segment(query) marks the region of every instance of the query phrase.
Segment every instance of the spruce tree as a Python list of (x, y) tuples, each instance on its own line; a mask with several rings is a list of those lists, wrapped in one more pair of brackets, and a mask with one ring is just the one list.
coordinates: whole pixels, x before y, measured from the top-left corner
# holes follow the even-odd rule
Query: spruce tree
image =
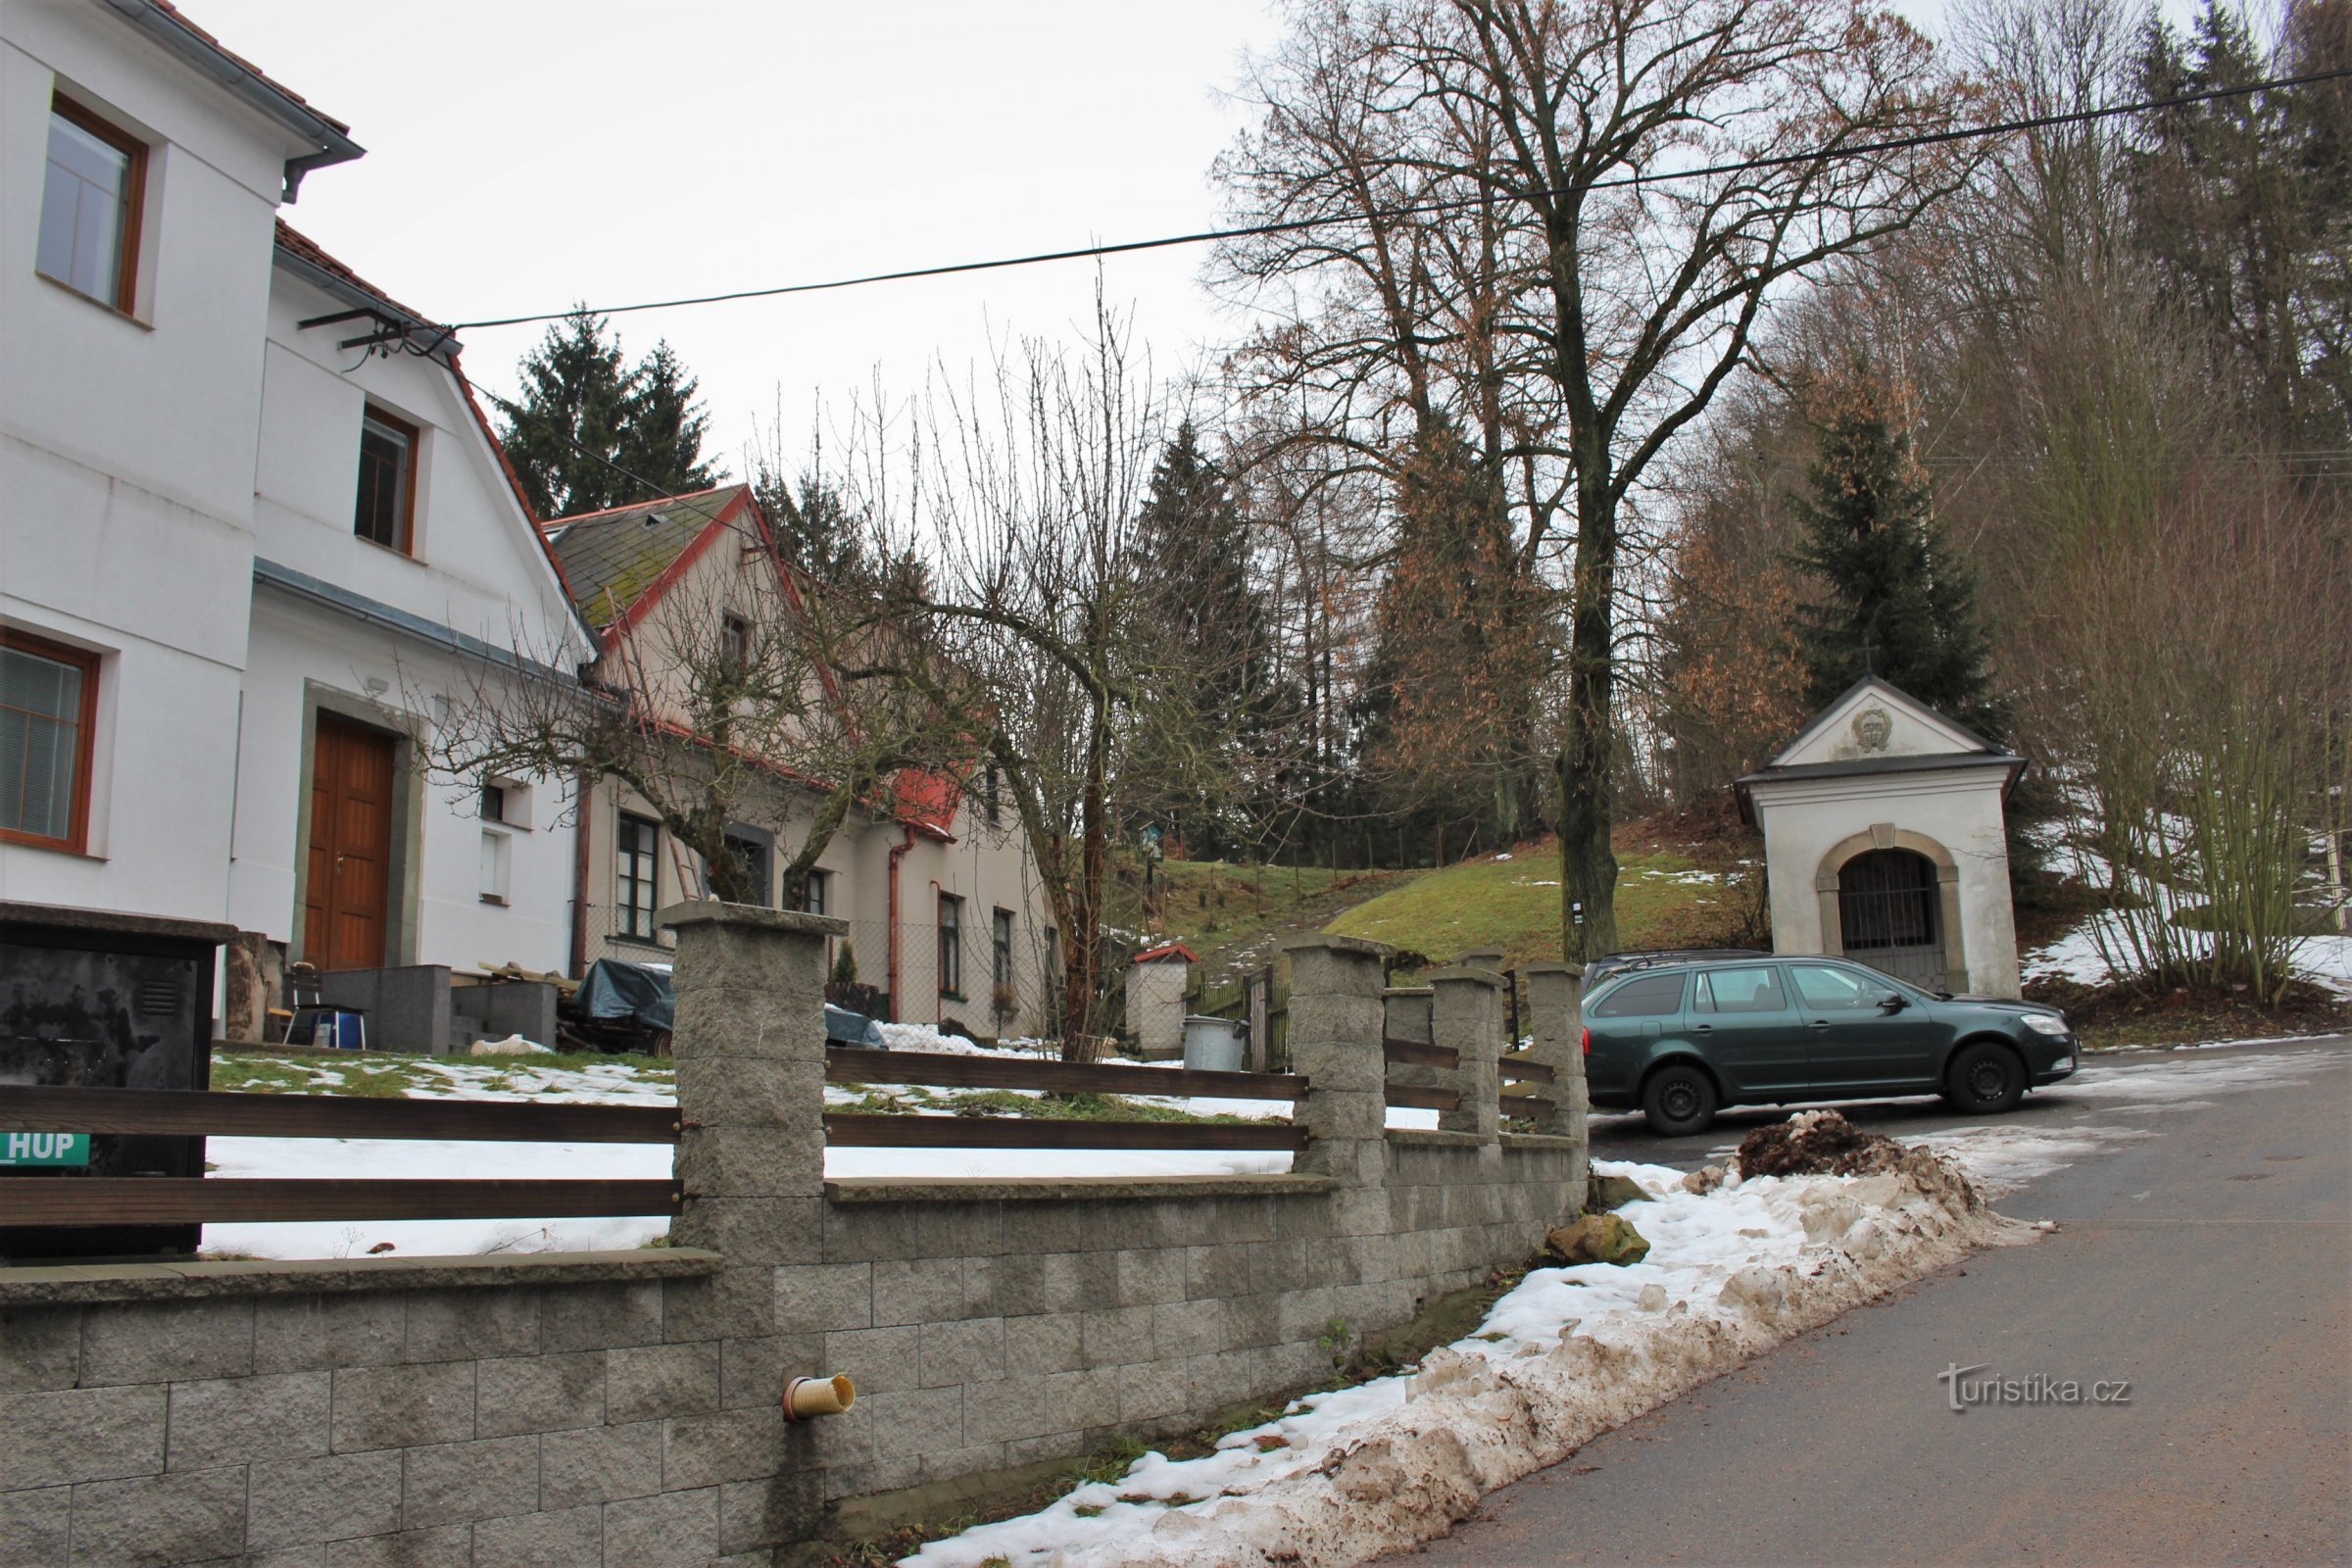
[(1137, 518), (1136, 549), (1144, 579), (1141, 631), (1154, 643), (1161, 673), (1138, 749), (1136, 776), (1150, 781), (1161, 811), (1191, 855), (1221, 855), (1242, 845), (1266, 802), (1253, 799), (1255, 779), (1242, 777), (1239, 789), (1208, 787), (1211, 776), (1231, 770), (1215, 761), (1257, 756), (1278, 709), (1264, 611), (1250, 575), (1250, 546), (1247, 524), (1221, 466), (1201, 449), (1198, 430), (1188, 419), (1163, 449)]
[(519, 403), (501, 402), (501, 437), (534, 510), (544, 520), (708, 487), (716, 481), (716, 471), (700, 457), (708, 418), (695, 401), (696, 382), (664, 341), (632, 368), (607, 319), (583, 309), (551, 325), (519, 367), (523, 393)]
[(803, 471), (796, 484), (787, 482), (782, 473), (763, 461), (758, 466), (753, 479), (754, 493), (776, 535), (779, 548), (789, 562), (818, 581), (838, 586), (870, 586), (880, 577), (867, 549), (868, 520), (866, 514), (848, 500), (841, 490), (812, 471)]
[(665, 495), (706, 489), (720, 481), (717, 468), (701, 458), (709, 417), (697, 400), (699, 384), (664, 339), (635, 367), (623, 409), (620, 435), (620, 466), (654, 484)]
[(1876, 674), (1932, 708), (1993, 738), (2006, 727), (1990, 690), (1987, 638), (1977, 612), (1975, 575), (1950, 553), (1933, 516), (1931, 492), (1886, 388), (1863, 372), (1826, 377), (1812, 398), (1818, 447), (1808, 473), (1812, 494), (1790, 499), (1806, 537), (1790, 559), (1813, 577), (1821, 596), (1797, 611), (1795, 631), (1812, 709), (1825, 706), (1866, 674)]

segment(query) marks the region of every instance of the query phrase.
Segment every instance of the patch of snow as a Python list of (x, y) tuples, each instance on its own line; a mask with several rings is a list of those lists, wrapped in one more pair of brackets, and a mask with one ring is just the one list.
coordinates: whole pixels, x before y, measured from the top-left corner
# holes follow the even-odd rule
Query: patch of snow
[(2298, 945), (2293, 965), (2301, 975), (2342, 997), (2352, 1000), (2352, 935), (2331, 933), (2304, 938)]
[(1564, 1457), (1583, 1443), (1783, 1340), (1987, 1241), (2019, 1239), (1942, 1167), (1925, 1160), (1900, 1177), (1758, 1179), (1692, 1196), (1673, 1168), (1595, 1162), (1594, 1170), (1630, 1176), (1650, 1196), (1620, 1210), (1653, 1245), (1642, 1263), (1536, 1270), (1493, 1306), (1477, 1334), (1430, 1353), (1415, 1370), (1295, 1401), (1277, 1420), (1223, 1438), (1212, 1454), (1182, 1462), (1148, 1453), (1116, 1481), (1086, 1484), (1040, 1511), (929, 1544), (904, 1562), (919, 1568), (976, 1568), (992, 1560), (1080, 1568), (1351, 1563), (1442, 1534), (1488, 1491)]

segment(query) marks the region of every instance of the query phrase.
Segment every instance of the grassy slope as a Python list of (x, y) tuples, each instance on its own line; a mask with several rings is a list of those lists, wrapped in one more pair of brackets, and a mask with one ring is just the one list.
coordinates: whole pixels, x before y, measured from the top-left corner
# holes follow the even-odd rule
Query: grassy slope
[[(1560, 869), (1549, 847), (1523, 847), (1507, 859), (1491, 858), (1429, 874), (1344, 912), (1325, 927), (1335, 933), (1372, 939), (1426, 956), (1434, 964), (1451, 962), (1467, 949), (1500, 947), (1507, 966), (1560, 957)], [(1630, 949), (1729, 943), (1737, 927), (1733, 897), (1719, 876), (1671, 849), (1621, 847), (1617, 909), (1622, 945)]]
[[(1200, 957), (1210, 992), (1229, 992), (1243, 972), (1271, 960), (1278, 937), (1292, 931), (1321, 929), (1336, 913), (1426, 873), (1407, 871), (1331, 871), (1321, 867), (1250, 866), (1210, 861), (1167, 861), (1154, 872), (1159, 940), (1182, 942)], [(1122, 883), (1113, 888), (1111, 924), (1141, 932), (1147, 925), (1138, 888)]]

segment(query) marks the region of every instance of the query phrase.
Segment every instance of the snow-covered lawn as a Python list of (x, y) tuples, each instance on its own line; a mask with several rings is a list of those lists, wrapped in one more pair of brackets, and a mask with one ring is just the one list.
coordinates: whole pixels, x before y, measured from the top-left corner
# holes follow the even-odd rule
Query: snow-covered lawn
[[(2055, 942), (2026, 953), (2021, 959), (2021, 973), (2026, 980), (2063, 979), (2093, 988), (2113, 982), (2115, 974), (2101, 954), (2098, 936), (2102, 922), (2106, 923), (2109, 949), (2128, 954), (2131, 946), (2113, 926), (2114, 916), (2097, 913)], [(2295, 975), (2352, 999), (2352, 935), (2321, 934), (2298, 939), (2290, 962)]]

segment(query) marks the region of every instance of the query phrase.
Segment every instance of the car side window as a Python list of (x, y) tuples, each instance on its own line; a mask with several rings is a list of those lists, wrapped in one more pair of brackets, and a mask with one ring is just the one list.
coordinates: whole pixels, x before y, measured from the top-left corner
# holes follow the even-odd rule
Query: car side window
[(1724, 1014), (1778, 1012), (1787, 1008), (1787, 997), (1775, 968), (1767, 965), (1703, 971), (1699, 976), (1694, 1010)]
[(1798, 994), (1808, 1006), (1824, 1010), (1867, 1010), (1877, 1007), (1876, 994), (1864, 979), (1842, 969), (1817, 964), (1790, 964), (1789, 971)]
[(1680, 1009), (1685, 976), (1679, 973), (1641, 975), (1627, 980), (1599, 1001), (1592, 1009), (1594, 1016), (1604, 1017), (1672, 1015)]

